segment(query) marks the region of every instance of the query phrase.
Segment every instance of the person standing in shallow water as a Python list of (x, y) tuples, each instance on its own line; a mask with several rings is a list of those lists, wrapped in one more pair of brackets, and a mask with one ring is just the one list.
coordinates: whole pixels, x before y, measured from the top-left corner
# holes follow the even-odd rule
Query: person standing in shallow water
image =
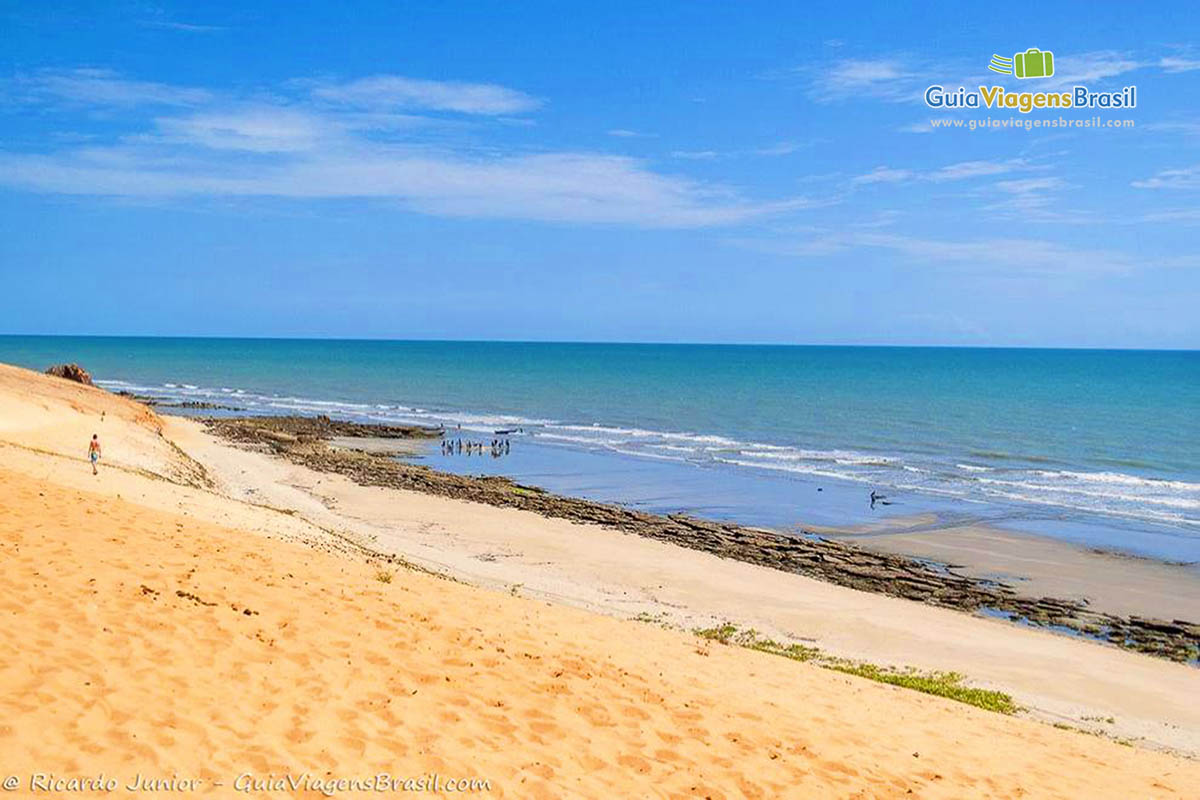
[(94, 433), (89, 445), (88, 456), (93, 469), (93, 475), (98, 474), (97, 467), (97, 463), (101, 455), (101, 448), (97, 434)]

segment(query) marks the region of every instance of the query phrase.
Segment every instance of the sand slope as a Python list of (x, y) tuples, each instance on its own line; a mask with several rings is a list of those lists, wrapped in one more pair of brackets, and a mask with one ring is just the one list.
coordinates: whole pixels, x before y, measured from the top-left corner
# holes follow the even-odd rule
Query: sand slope
[(3, 470), (0, 474), (1, 617), (1, 756), (8, 772), (180, 776), (230, 783), (239, 772), (368, 775), (377, 771), (491, 778), (494, 796), (835, 797), (1006, 797), (1184, 797), (1200, 783), (1199, 765), (742, 650), (705, 645), (690, 636), (587, 614), (403, 571), (384, 584), (371, 565), (219, 527), (91, 493), (60, 489)]

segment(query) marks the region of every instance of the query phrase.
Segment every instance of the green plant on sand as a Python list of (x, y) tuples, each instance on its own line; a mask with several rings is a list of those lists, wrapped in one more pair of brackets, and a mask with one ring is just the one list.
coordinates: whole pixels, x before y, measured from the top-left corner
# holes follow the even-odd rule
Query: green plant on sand
[(964, 684), (964, 676), (955, 672), (921, 671), (911, 668), (900, 669), (825, 655), (819, 648), (796, 643), (786, 644), (760, 636), (754, 629), (741, 629), (729, 622), (712, 628), (695, 629), (694, 633), (702, 638), (723, 644), (743, 647), (804, 662), (809, 662), (827, 669), (954, 700), (1003, 714), (1012, 714), (1020, 710), (1010, 695), (997, 691), (971, 687)]

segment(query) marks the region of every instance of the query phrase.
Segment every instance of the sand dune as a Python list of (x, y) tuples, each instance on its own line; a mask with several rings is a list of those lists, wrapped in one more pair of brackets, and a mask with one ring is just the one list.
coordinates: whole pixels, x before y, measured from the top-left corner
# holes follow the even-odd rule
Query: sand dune
[[(354, 556), (341, 540), (296, 517), (185, 485), (192, 469), (157, 432), (154, 415), (102, 393), (0, 370), (0, 597), (0, 770), (27, 782), (30, 774), (193, 780), (197, 791), (215, 797), (236, 796), (234, 783), (308, 774), (310, 791), (251, 790), (245, 796), (319, 796), (311, 782), (375, 775), (488, 779), (494, 797), (866, 797), (1190, 797), (1200, 782), (1200, 764), (756, 653), (703, 642), (694, 636), (459, 583)], [(79, 448), (100, 410), (111, 442), (129, 443), (94, 480)], [(65, 416), (58, 430), (45, 416)], [(338, 796), (380, 796), (350, 790)]]

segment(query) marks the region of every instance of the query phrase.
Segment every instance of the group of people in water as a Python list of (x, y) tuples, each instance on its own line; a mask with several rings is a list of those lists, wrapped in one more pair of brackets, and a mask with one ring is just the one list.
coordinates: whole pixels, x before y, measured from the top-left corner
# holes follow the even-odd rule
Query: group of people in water
[[(441, 449), (442, 455), (463, 455), (484, 454), (485, 443), (481, 441), (464, 441), (460, 438), (452, 440), (444, 438), (441, 443)], [(504, 438), (493, 438), (490, 443), (490, 456), (496, 458), (508, 455), (511, 449), (511, 441), (506, 437)]]

